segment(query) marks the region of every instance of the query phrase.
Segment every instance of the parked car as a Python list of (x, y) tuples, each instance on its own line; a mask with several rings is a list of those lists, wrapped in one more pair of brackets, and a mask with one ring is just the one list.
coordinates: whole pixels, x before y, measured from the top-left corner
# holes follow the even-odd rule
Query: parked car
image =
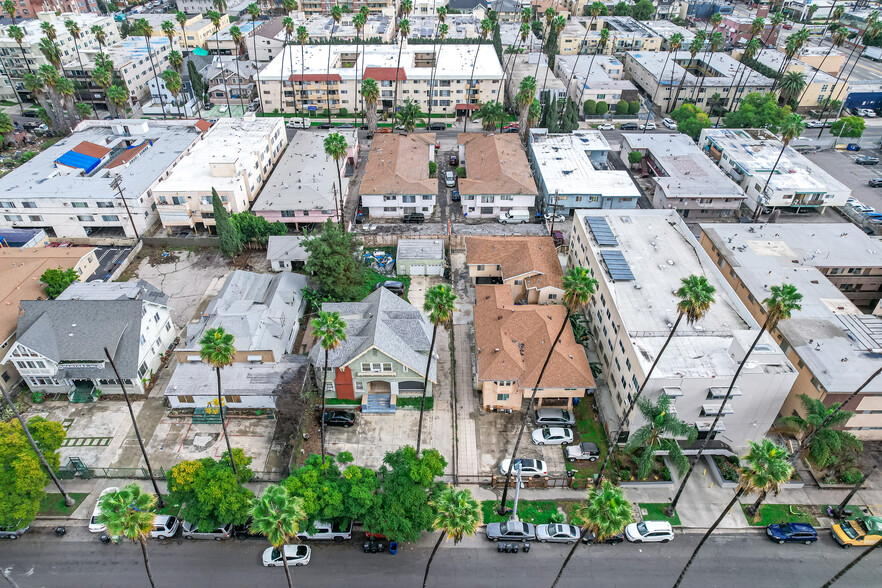
[(648, 122), (644, 124), (640, 124), (638, 128), (641, 130), (654, 130), (658, 129), (654, 122)]
[(621, 125), (620, 126), (620, 130), (637, 130), (639, 126), (635, 123), (631, 122), (632, 123), (625, 123)]
[(536, 539), (536, 534), (535, 525), (519, 521), (509, 521), (502, 523), (489, 523), (486, 528), (486, 534), (488, 539), (492, 541), (531, 541)]
[(446, 171), (445, 174), (445, 183), (446, 187), (452, 188), (456, 186), (456, 174), (452, 171)]
[(560, 246), (565, 244), (565, 239), (561, 230), (555, 230), (552, 232), (552, 236), (555, 246)]
[(93, 533), (103, 533), (106, 529), (106, 525), (98, 522), (98, 518), (101, 514), (101, 510), (100, 505), (103, 498), (110, 493), (118, 492), (120, 488), (113, 486), (115, 487), (109, 487), (103, 490), (99, 495), (92, 513), (88, 527), (89, 531)]
[(393, 132), (392, 128), (388, 127), (378, 127), (376, 131), (377, 134), (386, 134), (391, 133)]
[(816, 120), (811, 120), (813, 121), (808, 121), (805, 125), (806, 128), (820, 128), (824, 127), (824, 123), (822, 121)]
[(229, 107), (225, 104), (221, 104), (223, 105), (220, 105), (219, 110), (220, 113), (224, 113), (227, 112), (228, 108)]
[(672, 527), (670, 523), (665, 521), (645, 521), (638, 523), (630, 523), (625, 529), (625, 535), (628, 540), (635, 543), (650, 542), (659, 542), (666, 543), (673, 539), (674, 536)]
[(594, 462), (600, 457), (600, 451), (598, 445), (592, 442), (582, 442), (577, 445), (567, 447), (565, 451), (566, 457), (568, 461), (573, 462), (583, 460)]
[(792, 24), (788, 22), (789, 23), (784, 23), (782, 26), (782, 28), (786, 30), (790, 30), (793, 29), (793, 25)]
[(224, 525), (216, 529), (208, 531), (200, 531), (195, 524), (185, 521), (182, 522), (182, 532), (183, 538), (188, 540), (199, 539), (213, 539), (217, 541), (225, 540), (231, 536), (233, 526), (229, 524)]
[(858, 518), (854, 520), (847, 520), (834, 524), (831, 529), (831, 534), (834, 540), (845, 548), (855, 545), (860, 546), (869, 546), (874, 544), (882, 539), (882, 517), (870, 516), (872, 517)]
[(662, 122), (663, 125), (667, 128), (671, 130), (677, 130), (677, 122), (672, 119), (668, 118), (664, 118)]
[[(283, 548), (287, 565), (304, 566), (309, 563), (312, 549), (308, 546), (300, 544), (285, 544)], [(269, 547), (263, 553), (262, 558), (262, 562), (265, 567), (273, 567), (284, 566), (285, 562), (282, 559), (282, 550), (274, 547)]]
[(23, 128), (26, 130), (33, 130), (41, 126), (44, 124), (36, 121), (28, 121), (23, 123)]
[(537, 445), (567, 445), (573, 442), (574, 436), (572, 429), (559, 427), (542, 427), (534, 430), (531, 436), (532, 442)]
[(846, 150), (849, 151), (859, 151), (861, 150), (861, 146), (855, 143), (851, 143), (846, 146)]
[(565, 219), (564, 215), (560, 214), (544, 213), (543, 217), (546, 221), (563, 222)]
[(332, 411), (325, 412), (324, 419), (325, 424), (329, 426), (338, 426), (348, 428), (354, 425), (356, 420), (356, 414), (353, 412), (334, 410)]
[(374, 284), (373, 291), (383, 287), (398, 295), (404, 294), (405, 288), (403, 282), (397, 281), (385, 281)]
[(336, 128), (343, 129), (354, 129), (355, 127), (353, 124), (349, 123), (344, 123), (340, 125)]
[(536, 526), (536, 539), (541, 543), (548, 543), (546, 542), (572, 544), (579, 540), (581, 533), (579, 528), (574, 525), (564, 524), (543, 524)]
[(515, 132), (519, 131), (519, 124), (517, 123), (509, 123), (504, 126), (504, 130), (511, 132), (511, 129), (514, 129), (514, 133)]
[(508, 126), (510, 127), (505, 127), (502, 131), (503, 134), (509, 134), (518, 133), (520, 129), (516, 126)]
[(503, 224), (524, 224), (530, 222), (530, 213), (525, 210), (514, 210), (512, 211), (503, 212), (498, 215), (498, 221)]
[(855, 159), (855, 163), (861, 165), (876, 165), (879, 163), (879, 159), (875, 157), (871, 156), (861, 156)]
[(324, 122), (320, 124), (319, 124), (317, 128), (321, 130), (326, 130), (335, 128), (335, 124), (328, 122)]
[(36, 110), (26, 110), (20, 114), (22, 117), (31, 118), (39, 118), (39, 112)]
[(451, 201), (456, 202), (460, 202), (461, 198), (460, 194), (458, 190), (453, 190), (451, 194)]
[(150, 534), (151, 538), (160, 539), (170, 539), (176, 534), (180, 525), (180, 521), (177, 517), (168, 515), (155, 515), (153, 528)]
[(421, 213), (410, 213), (402, 216), (402, 222), (406, 224), (420, 224), (425, 222), (425, 216)]
[(429, 125), (429, 130), (436, 131), (442, 131), (447, 129), (447, 124), (442, 122), (434, 122)]
[(873, 178), (868, 181), (868, 185), (871, 187), (882, 187), (882, 178)]
[(29, 530), (29, 525), (19, 529), (0, 527), (0, 538), (14, 540), (18, 538)]
[[(600, 543), (612, 545), (618, 544), (624, 542), (625, 538), (624, 533), (618, 533), (607, 538)], [(583, 539), (583, 543), (592, 543), (595, 538), (594, 534), (589, 530)]]
[(298, 539), (303, 540), (331, 540), (337, 542), (341, 542), (352, 538), (352, 529), (353, 525), (352, 520), (338, 520), (330, 523), (319, 521), (314, 521), (315, 532), (300, 531), (297, 535)]
[(769, 539), (780, 544), (789, 543), (801, 543), (810, 544), (815, 542), (819, 539), (817, 533), (812, 525), (805, 523), (779, 523), (775, 524), (770, 524), (767, 528), (767, 535)]
[(604, 131), (610, 131), (615, 129), (615, 125), (614, 125), (610, 123), (603, 123), (597, 127), (597, 130)]
[[(530, 459), (526, 458), (519, 459), (522, 476), (527, 477), (532, 477), (536, 478), (548, 475), (548, 470), (545, 462), (541, 460)], [(501, 464), (500, 469), (501, 475), (507, 475), (510, 469), (511, 459), (505, 459)], [(512, 470), (512, 475), (516, 475), (516, 470)]]
[(574, 425), (576, 421), (574, 413), (566, 409), (550, 408), (541, 408), (536, 411), (535, 423), (540, 426), (545, 425), (554, 425), (558, 426), (569, 425)]
[(456, 168), (459, 164), (458, 156), (457, 154), (453, 154), (449, 156), (449, 162), (450, 166)]

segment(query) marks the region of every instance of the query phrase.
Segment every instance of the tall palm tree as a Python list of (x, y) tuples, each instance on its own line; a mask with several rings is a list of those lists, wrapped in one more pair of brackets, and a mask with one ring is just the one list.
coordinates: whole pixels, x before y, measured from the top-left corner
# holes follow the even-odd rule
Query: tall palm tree
[(684, 83), (689, 67), (691, 67), (693, 60), (703, 47), (705, 39), (705, 35), (704, 31), (697, 31), (688, 49), (690, 54), (690, 59), (686, 67), (683, 68), (684, 71), (673, 98), (668, 106), (667, 112), (670, 112), (676, 108), (680, 93)]
[(759, 495), (754, 504), (749, 506), (745, 509), (748, 515), (756, 516), (761, 505), (770, 491), (777, 495), (780, 490), (781, 485), (789, 480), (794, 470), (793, 466), (789, 462), (789, 455), (784, 448), (767, 439), (763, 439), (758, 443), (751, 443), (748, 455), (743, 458), (749, 465), (753, 473), (753, 484), (759, 491)]
[(322, 464), (324, 464), (325, 454), (324, 433), (325, 425), (324, 421), (325, 407), (325, 400), (327, 385), (328, 360), (329, 352), (338, 348), (347, 337), (346, 330), (347, 325), (338, 312), (319, 311), (318, 317), (312, 320), (312, 324), (314, 331), (314, 336), (318, 338), (321, 346), (324, 351), (324, 363), (322, 387), (320, 395), (322, 400), (321, 413), (321, 446)]
[(398, 39), (399, 48), (395, 74), (395, 84), (392, 113), (395, 113), (397, 109), (397, 103), (399, 83), (400, 62), (403, 46), (405, 43), (410, 31), (410, 23), (408, 19), (402, 18), (398, 23), (399, 41)]
[(188, 20), (187, 16), (184, 12), (180, 11), (175, 11), (175, 20), (180, 27), (182, 32), (182, 41), (181, 45), (185, 51), (188, 47), (186, 39), (186, 24)]
[[(230, 90), (227, 83), (226, 69), (220, 54), (219, 39), (219, 34), (222, 16), (221, 13), (215, 10), (210, 10), (206, 13), (206, 17), (212, 24), (215, 31), (217, 61), (220, 74), (224, 82), (224, 92), (228, 116), (233, 117), (230, 102)], [(281, 99), (281, 90), (280, 97)]]
[[(359, 47), (362, 36), (367, 20), (365, 13), (360, 10), (352, 19), (353, 26), (356, 30), (356, 47), (355, 70), (355, 87), (359, 88), (359, 74), (360, 76), (359, 60), (360, 54)], [(359, 105), (359, 101), (357, 97), (355, 102), (356, 114), (357, 118), (363, 109), (363, 105)], [(363, 4), (362, 8), (367, 8)]]
[(809, 38), (809, 33), (807, 29), (803, 29), (787, 38), (784, 57), (778, 69), (778, 75), (776, 76), (770, 91), (774, 91), (778, 87), (777, 84), (781, 81), (782, 77), (787, 70), (788, 65), (799, 52), (805, 44)]
[(405, 132), (409, 133), (414, 131), (416, 126), (425, 122), (420, 116), (421, 112), (418, 104), (411, 99), (409, 97), (395, 115), (394, 120), (404, 128)]
[[(551, 25), (551, 33), (553, 34), (555, 41), (555, 47), (548, 49), (552, 49), (556, 55), (559, 51), (559, 35), (566, 25), (566, 18), (563, 16), (556, 16)], [(545, 92), (547, 85), (548, 75), (551, 68), (551, 55), (549, 52), (549, 66), (546, 70), (543, 80), (542, 89), (540, 93), (540, 97), (545, 97)], [(543, 107), (547, 108), (549, 104), (544, 104)], [(566, 100), (564, 100), (562, 104), (566, 105)]]
[(108, 534), (112, 536), (124, 537), (138, 543), (141, 548), (143, 558), (150, 585), (155, 588), (155, 583), (150, 566), (147, 550), (147, 539), (152, 531), (156, 515), (154, 509), (156, 502), (156, 497), (146, 492), (136, 483), (131, 483), (118, 491), (109, 493), (103, 496), (99, 502), (100, 512), (98, 522), (106, 525)]
[(229, 30), (229, 33), (235, 47), (233, 57), (236, 66), (237, 86), (237, 92), (241, 104), (242, 98), (241, 77), (239, 65), (239, 58), (244, 41), (244, 37), (239, 26), (232, 25)]
[[(300, 88), (305, 87), (304, 79), (305, 75), (305, 46), (309, 38), (309, 34), (307, 28), (302, 25), (297, 28), (296, 34), (298, 43), (301, 49), (301, 75)], [(294, 92), (298, 99), (302, 98), (300, 89)]]
[(791, 141), (801, 135), (805, 128), (805, 124), (801, 115), (795, 114), (790, 114), (784, 121), (781, 126), (780, 132), (782, 147), (774, 165), (768, 176), (764, 186), (757, 196), (757, 206), (753, 216), (753, 221), (756, 222), (763, 207), (762, 201), (771, 179), (780, 161), (781, 157)]
[[(722, 20), (722, 16), (720, 12), (714, 13), (706, 24), (704, 31), (707, 32), (707, 24), (712, 24), (711, 33), (707, 35), (708, 45), (705, 49), (702, 59), (703, 61), (707, 62), (708, 58), (708, 53), (712, 54), (715, 50), (713, 49), (714, 45), (714, 33), (718, 32), (717, 30)], [(717, 46), (717, 50), (724, 45), (724, 40), (721, 32), (718, 38), (719, 43)], [(701, 76), (699, 91), (703, 83), (705, 76)], [(693, 95), (693, 99), (697, 101), (697, 93)]]
[(770, 286), (771, 295), (762, 302), (767, 307), (765, 319), (756, 337), (750, 346), (737, 368), (715, 417), (696, 454), (691, 461), (690, 468), (682, 479), (676, 495), (667, 510), (668, 517), (673, 515), (680, 497), (696, 465), (700, 460), (707, 445), (712, 436), (717, 425), (731, 396), (732, 391), (743, 368), (754, 349), (766, 332), (774, 330), (779, 322), (790, 318), (792, 311), (801, 309), (800, 301), (802, 296), (793, 285), (786, 284), (779, 286)]
[(468, 489), (456, 490), (452, 485), (447, 485), (436, 494), (429, 504), (434, 508), (436, 515), (433, 525), (434, 529), (441, 532), (427, 562), (422, 587), (426, 587), (431, 564), (441, 543), (445, 538), (452, 539), (456, 546), (463, 538), (473, 536), (482, 522), (482, 513), (480, 505)]
[(621, 418), (611, 439), (610, 447), (602, 463), (595, 481), (595, 486), (599, 487), (603, 478), (603, 474), (611, 456), (617, 446), (619, 437), (632, 412), (643, 393), (659, 361), (680, 325), (681, 320), (685, 317), (688, 325), (692, 326), (706, 316), (714, 302), (715, 287), (709, 283), (705, 276), (691, 275), (681, 279), (681, 286), (676, 292), (676, 296), (680, 299), (677, 305), (677, 317), (665, 342), (656, 356), (638, 390)]
[[(684, 36), (680, 33), (674, 33), (668, 41), (669, 49), (659, 77), (660, 83), (663, 78), (664, 71), (670, 59), (671, 55), (680, 49), (684, 40)], [(675, 68), (672, 64), (671, 79), (671, 83), (669, 91), (673, 91), (673, 81)]]
[(475, 116), (481, 120), (483, 130), (489, 132), (493, 131), (505, 121), (506, 115), (504, 108), (500, 103), (493, 101), (484, 103), (476, 112)]
[[(255, 31), (257, 19), (260, 15), (260, 10), (258, 4), (253, 2), (247, 6), (246, 10), (249, 15), (252, 25), (252, 31)], [(259, 67), (254, 69), (257, 81), (256, 85), (256, 89), (258, 96), (258, 100), (260, 101), (261, 111), (263, 111), (262, 96), (262, 92), (259, 75)], [(254, 60), (258, 61), (257, 48), (257, 34), (252, 34), (254, 49)]]
[(160, 24), (160, 28), (162, 32), (168, 39), (170, 48), (173, 48), (173, 44), (176, 33), (175, 27), (175, 23), (169, 20), (165, 20)]
[(177, 109), (179, 118), (183, 119), (183, 114), (181, 111), (180, 103), (178, 98), (182, 87), (182, 81), (180, 76), (175, 70), (167, 69), (161, 75), (166, 88), (172, 95)]
[(785, 105), (789, 104), (797, 98), (807, 86), (804, 72), (792, 71), (788, 71), (782, 78), (779, 88), (781, 93), (781, 99)]
[(104, 67), (97, 67), (92, 71), (91, 75), (93, 82), (100, 87), (104, 91), (105, 99), (108, 104), (108, 109), (113, 115), (115, 110), (109, 99), (107, 93), (113, 82), (113, 76), (112, 71)]
[[(158, 79), (158, 73), (154, 61), (151, 43), (151, 39), (153, 32), (152, 26), (146, 19), (142, 18), (136, 21), (133, 28), (136, 35), (144, 37), (148, 51), (148, 55), (151, 63), (151, 70), (157, 86), (159, 88)], [(164, 121), (166, 118), (165, 106), (162, 93), (159, 91), (160, 102)]]
[(827, 35), (829, 29), (831, 17), (834, 23), (838, 24), (843, 15), (845, 10), (843, 6), (837, 6), (838, 0), (834, 0), (826, 18), (825, 17), (824, 29), (819, 39), (819, 46), (822, 41)]
[[(735, 109), (738, 101), (737, 95), (739, 90), (734, 80), (739, 77), (739, 70), (743, 67), (749, 71), (744, 61), (752, 59), (756, 54), (759, 49), (759, 40), (755, 38), (764, 30), (765, 24), (763, 18), (757, 18), (752, 21), (750, 28), (750, 34), (741, 58), (732, 77), (732, 81), (729, 86), (726, 93), (726, 103), (720, 111), (716, 122), (718, 125), (725, 111)], [(742, 70), (741, 74), (742, 78), (744, 73)]]
[(59, 77), (56, 88), (62, 99), (65, 107), (71, 128), (75, 127), (81, 119), (80, 113), (76, 106), (75, 98), (76, 96), (76, 89), (70, 79), (65, 77)]
[(774, 37), (779, 26), (783, 24), (785, 20), (784, 16), (779, 12), (774, 14), (773, 14), (770, 20), (771, 29), (769, 31), (762, 40), (764, 48), (768, 48), (770, 39)]
[(520, 83), (518, 92), (516, 96), (516, 101), (519, 111), (519, 132), (522, 144), (526, 144), (529, 131), (529, 123), (532, 105), (535, 99), (536, 89), (536, 79), (532, 76), (525, 76)]
[(118, 113), (122, 112), (124, 118), (128, 118), (128, 111), (129, 93), (124, 87), (117, 85), (113, 85), (107, 89), (106, 95), (108, 99), (115, 107)]
[(801, 452), (808, 462), (821, 471), (833, 465), (842, 458), (843, 450), (861, 451), (862, 442), (850, 432), (838, 428), (856, 415), (853, 411), (841, 410), (842, 403), (833, 403), (829, 408), (819, 399), (815, 399), (805, 394), (798, 395), (806, 417), (796, 414), (781, 418), (775, 424), (775, 431), (792, 437), (801, 441), (812, 435), (812, 440)]
[[(713, 54), (721, 49), (725, 43), (724, 37), (720, 31), (714, 31), (709, 38), (708, 48), (705, 54), (705, 59), (708, 59), (707, 56), (710, 52), (710, 59), (713, 59)], [(701, 75), (699, 84), (697, 90), (693, 96), (693, 102), (698, 103), (698, 96), (701, 92), (703, 87), (703, 83), (706, 77), (705, 75)]]
[[(344, 199), (342, 191), (342, 182), (340, 161), (345, 158), (348, 149), (348, 145), (344, 136), (339, 133), (330, 133), (324, 140), (324, 146), (325, 154), (333, 158), (336, 164), (339, 195), (339, 201), (338, 216), (341, 230), (345, 235), (346, 229), (344, 219)], [(337, 199), (335, 199), (335, 207), (337, 207)]]
[(217, 12), (221, 13), (225, 13), (227, 9), (227, 4), (226, 0), (211, 0), (211, 3)]
[(638, 459), (638, 478), (643, 479), (647, 478), (652, 470), (654, 460), (657, 450), (665, 450), (679, 474), (688, 469), (689, 462), (675, 438), (683, 438), (692, 443), (697, 437), (697, 430), (677, 417), (671, 409), (672, 404), (668, 395), (662, 394), (655, 403), (646, 398), (640, 398), (636, 404), (646, 423), (631, 434), (624, 450), (633, 454), (638, 448), (642, 450)]
[(365, 115), (367, 120), (368, 132), (372, 134), (377, 132), (377, 106), (380, 94), (379, 88), (375, 80), (371, 78), (365, 78), (362, 83), (360, 92), (365, 104)]
[[(328, 47), (327, 69), (326, 71), (327, 75), (325, 83), (326, 106), (328, 114), (328, 122), (331, 123), (330, 94), (331, 90), (330, 69), (332, 48), (329, 42)], [(331, 33), (329, 39), (333, 39), (336, 28), (342, 18), (342, 7), (336, 3), (331, 10), (331, 14), (333, 22)], [(400, 60), (400, 50), (399, 52), (399, 62)], [(397, 89), (397, 81), (396, 83), (396, 91)]]
[(56, 120), (56, 113), (50, 105), (47, 89), (42, 75), (39, 72), (35, 74), (33, 73), (26, 74), (23, 79), (23, 87), (30, 95), (32, 100), (35, 100), (44, 110), (47, 116), (50, 120), (50, 126), (57, 131), (61, 129)]
[(61, 63), (60, 52), (57, 43), (57, 32), (55, 27), (50, 21), (41, 21), (40, 27), (45, 36), (59, 54), (58, 64), (55, 66), (61, 70), (62, 76), (66, 77), (66, 73)]
[(449, 284), (440, 284), (430, 288), (426, 293), (423, 310), (428, 316), (430, 321), (433, 325), (433, 332), (427, 359), (418, 425), (416, 448), (417, 455), (419, 455), (421, 446), (422, 424), (423, 420), (428, 381), (437, 333), (439, 325), (448, 328), (452, 321), (457, 296), (453, 292)]
[[(746, 74), (748, 84), (753, 71), (751, 68), (744, 64), (740, 75), (738, 81), (735, 85), (735, 89), (731, 103), (732, 107), (731, 110), (735, 110), (741, 99), (737, 96), (742, 90), (742, 82), (745, 81)], [(749, 61), (755, 58), (755, 57), (761, 49), (760, 39), (754, 38), (749, 41), (745, 47), (740, 61), (743, 63), (745, 60)]]
[(625, 527), (634, 521), (632, 505), (625, 499), (623, 489), (615, 486), (608, 480), (599, 487), (590, 487), (587, 491), (587, 502), (576, 507), (576, 515), (584, 521), (580, 541), (574, 542), (551, 587), (556, 588), (568, 564), (580, 543), (584, 541), (589, 532), (593, 535), (593, 544), (600, 544), (611, 537), (622, 533)]
[(444, 5), (436, 9), (438, 25), (433, 36), (433, 45), (432, 49), (433, 57), (433, 61), (430, 76), (428, 95), (428, 122), (426, 126), (426, 131), (430, 132), (433, 101), (435, 94), (435, 75), (437, 71), (437, 66), (440, 53), (440, 48), (436, 48), (439, 37), (443, 40), (447, 33), (449, 27), (445, 24), (447, 13), (447, 9)]
[[(596, 20), (598, 16), (606, 10), (605, 5), (601, 2), (595, 0), (588, 8), (588, 13), (592, 16), (591, 20), (586, 28), (585, 34), (581, 43), (587, 46), (587, 39)], [(565, 94), (568, 98), (570, 95), (570, 86), (572, 83), (582, 51), (580, 46), (575, 59), (570, 76), (566, 84)], [(567, 101), (564, 99), (561, 111), (558, 116), (562, 115)], [(590, 69), (593, 64), (593, 55), (592, 61), (588, 71), (590, 76)], [(594, 55), (597, 55), (595, 50)]]
[[(543, 31), (543, 41), (540, 47), (540, 53), (544, 52), (548, 53), (549, 49), (548, 47), (551, 40), (549, 34), (548, 34), (557, 15), (555, 8), (551, 6), (548, 6), (543, 13), (545, 24)], [(537, 60), (536, 68), (533, 77), (538, 78), (538, 70), (542, 60), (541, 61), (541, 54)]]
[(184, 59), (181, 53), (176, 50), (172, 50), (169, 54), (169, 64), (175, 72), (182, 75)]
[(25, 37), (25, 32), (19, 25), (10, 25), (7, 30), (8, 35), (19, 45), (23, 61), (24, 61), (29, 73), (33, 73), (33, 72), (28, 61), (26, 53), (23, 47), (23, 41)]
[[(609, 29), (604, 28), (600, 32), (600, 37), (599, 42), (592, 56), (591, 62), (589, 64), (588, 72), (590, 73), (596, 56), (601, 52), (608, 42), (610, 33)], [(578, 104), (581, 109), (583, 102), (584, 92), (587, 86), (587, 78), (586, 81), (582, 83), (582, 88), (579, 95)], [(677, 46), (679, 49), (679, 44)], [(673, 78), (673, 71), (672, 76)]]
[(849, 29), (845, 27), (840, 26), (835, 28), (831, 31), (831, 44), (820, 64), (814, 71), (812, 76), (799, 98), (799, 102), (802, 102), (806, 92), (813, 82), (818, 72), (821, 71), (826, 60), (829, 56), (834, 48), (841, 46), (849, 33)]
[(221, 369), (232, 364), (236, 353), (234, 342), (234, 336), (221, 327), (208, 329), (199, 342), (201, 359), (214, 367), (216, 373), (218, 410), (227, 447), (230, 463), (238, 483), (239, 479), (237, 468), (225, 423), (224, 404), (222, 393)]
[[(466, 93), (466, 112), (464, 120), (463, 132), (466, 132), (468, 120), (471, 116), (471, 111), (469, 107), (472, 103), (472, 99), (475, 86), (474, 73), (479, 54), (482, 47), (482, 43), (478, 43), (475, 49), (475, 55)], [(488, 36), (492, 32), (494, 24), (488, 17), (481, 21), (480, 28), (480, 35), (482, 42), (486, 40)], [(474, 99), (479, 101), (479, 98)]]
[(15, 18), (18, 9), (15, 2), (12, 0), (4, 0), (2, 4), (2, 10), (8, 15), (11, 20), (13, 25), (16, 23)]
[(251, 512), (252, 521), (248, 532), (252, 534), (265, 536), (276, 551), (281, 551), (284, 570), (289, 588), (294, 588), (286, 555), (288, 543), (292, 538), (296, 539), (301, 523), (306, 517), (303, 501), (300, 497), (290, 494), (286, 486), (279, 484), (275, 484), (267, 487), (261, 495), (252, 499)]
[[(283, 71), (284, 60), (285, 52), (288, 51), (289, 57), (289, 69), (293, 69), (291, 55), (291, 50), (287, 48), (290, 45), (292, 36), (295, 30), (295, 21), (287, 15), (283, 20), (282, 24), (285, 36), (284, 44), (282, 50), (282, 65), (279, 70)], [(279, 97), (280, 113), (284, 114), (284, 103), (283, 92), (285, 81), (285, 75), (280, 75), (280, 90)], [(295, 96), (294, 102), (295, 106), (295, 113), (297, 110), (297, 101)], [(289, 3), (294, 0), (284, 0)], [(293, 81), (292, 83), (292, 92), (293, 90)]]
[[(566, 310), (564, 319), (556, 336), (552, 341), (546, 358), (540, 371), (528, 402), (527, 408), (523, 412), (523, 416), (519, 432), (514, 445), (510, 462), (513, 466), (516, 460), (520, 444), (527, 422), (531, 415), (541, 381), (556, 346), (569, 322), (569, 318), (573, 312), (580, 312), (589, 302), (595, 292), (598, 281), (592, 277), (588, 270), (582, 267), (574, 267), (567, 270), (562, 282), (564, 292), (563, 297), (563, 303)], [(500, 514), (504, 513), (513, 467), (507, 473), (499, 510)]]
[(49, 64), (44, 64), (39, 67), (38, 73), (39, 79), (45, 86), (45, 90), (52, 107), (47, 113), (53, 121), (53, 127), (58, 131), (65, 133), (70, 133), (71, 126), (67, 119), (59, 90), (59, 82), (61, 78), (56, 68)]

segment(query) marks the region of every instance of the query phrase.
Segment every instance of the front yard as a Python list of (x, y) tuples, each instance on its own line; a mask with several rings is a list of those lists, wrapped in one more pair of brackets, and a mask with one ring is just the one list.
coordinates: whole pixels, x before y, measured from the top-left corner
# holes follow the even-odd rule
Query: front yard
[(796, 522), (809, 523), (817, 527), (818, 523), (817, 518), (809, 511), (818, 509), (817, 507), (802, 505), (774, 504), (764, 504), (760, 506), (757, 519), (749, 515), (746, 509), (751, 504), (743, 504), (741, 505), (748, 523), (753, 526), (763, 527), (773, 523)]
[(47, 493), (40, 502), (38, 514), (42, 516), (65, 517), (70, 516), (89, 495), (89, 493), (68, 493), (75, 502), (73, 506), (67, 508), (63, 495), (59, 493)]
[[(520, 521), (538, 524), (547, 524), (552, 522), (552, 515), (558, 513), (557, 503), (553, 501), (539, 501), (519, 500), (518, 505), (518, 517)], [(511, 515), (507, 513), (501, 516), (496, 512), (499, 505), (499, 500), (486, 500), (481, 502), (481, 506), (484, 524), (496, 522), (504, 522), (508, 521)], [(507, 501), (506, 505), (509, 509), (513, 508), (513, 501)]]
[(608, 446), (606, 433), (596, 414), (592, 397), (585, 397), (580, 400), (579, 404), (575, 406), (574, 411), (576, 419), (576, 428), (578, 435), (573, 443), (588, 442), (595, 442), (600, 450), (600, 457), (594, 462), (584, 461), (566, 462), (566, 470), (575, 471), (576, 479), (584, 479), (593, 478), (599, 471), (602, 461), (608, 450)]

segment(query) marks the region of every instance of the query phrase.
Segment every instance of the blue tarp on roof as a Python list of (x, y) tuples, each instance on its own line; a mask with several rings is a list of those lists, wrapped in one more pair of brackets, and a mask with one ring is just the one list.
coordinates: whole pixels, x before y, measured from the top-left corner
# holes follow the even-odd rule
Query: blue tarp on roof
[(82, 169), (89, 173), (95, 169), (100, 163), (100, 159), (72, 151), (68, 151), (56, 160), (56, 163), (68, 166)]

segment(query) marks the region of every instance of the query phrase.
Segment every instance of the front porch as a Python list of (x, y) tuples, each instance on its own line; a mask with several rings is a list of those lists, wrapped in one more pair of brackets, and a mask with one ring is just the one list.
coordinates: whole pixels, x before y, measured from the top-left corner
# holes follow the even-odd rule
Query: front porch
[(95, 386), (94, 382), (87, 380), (75, 380), (70, 390), (67, 395), (68, 399), (71, 403), (87, 403), (94, 402), (100, 395), (101, 391)]

